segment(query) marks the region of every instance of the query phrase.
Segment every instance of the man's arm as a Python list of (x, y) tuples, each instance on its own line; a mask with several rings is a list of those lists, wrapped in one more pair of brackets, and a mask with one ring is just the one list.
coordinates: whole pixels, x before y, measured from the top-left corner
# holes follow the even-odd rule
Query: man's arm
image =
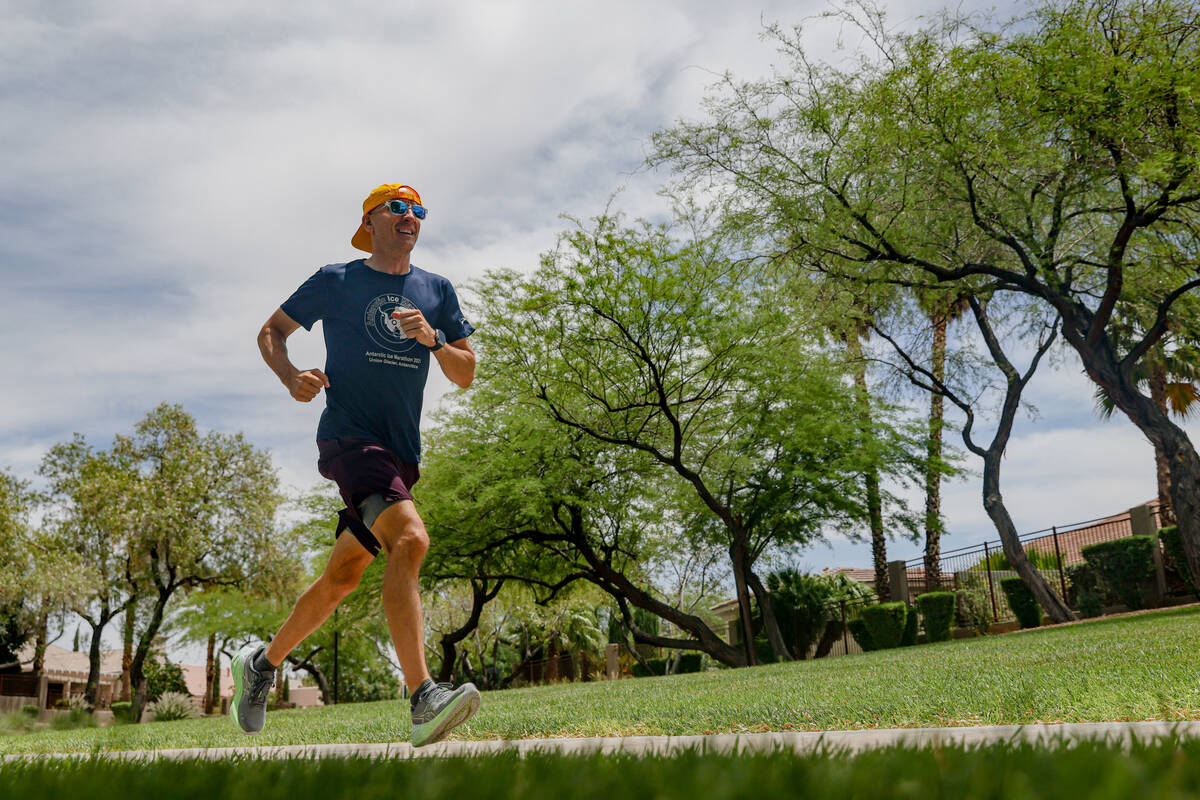
[(302, 402), (309, 402), (317, 395), (322, 387), (328, 388), (330, 384), (324, 373), (317, 368), (301, 371), (291, 363), (287, 352), (286, 339), (301, 326), (280, 308), (276, 310), (263, 326), (258, 335), (258, 345), (265, 362), (278, 377), (295, 399)]
[[(447, 378), (456, 385), (464, 389), (469, 387), (473, 380), (475, 371), (476, 357), (466, 338), (461, 338), (445, 345), (433, 353)], [(402, 328), (407, 335), (415, 339), (424, 346), (432, 348), (437, 341), (433, 328), (419, 309), (401, 309), (393, 312), (392, 316), (400, 321)]]

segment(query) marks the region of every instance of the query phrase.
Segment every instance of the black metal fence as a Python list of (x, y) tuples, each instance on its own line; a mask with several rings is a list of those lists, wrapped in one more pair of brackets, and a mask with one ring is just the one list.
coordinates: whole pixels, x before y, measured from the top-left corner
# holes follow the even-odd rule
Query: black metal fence
[[(927, 570), (924, 556), (903, 563), (909, 599), (930, 591), (953, 591), (959, 594), (957, 626), (984, 628), (992, 624), (1012, 621), (1016, 618), (1000, 585), (1000, 580), (1018, 574), (1008, 566), (1000, 540), (995, 540), (942, 553), (934, 569)], [(1084, 561), (1082, 549), (1088, 545), (1132, 536), (1135, 528), (1132, 512), (1039, 530), (1019, 536), (1019, 540), (1035, 567), (1061, 597), (1068, 597), (1068, 567)], [(840, 625), (840, 639), (829, 652), (831, 656), (862, 652), (848, 628), (848, 623), (858, 617), (861, 608), (876, 601), (872, 600), (839, 601), (825, 608), (831, 625)], [(1147, 524), (1157, 529), (1159, 521), (1156, 503), (1146, 507)]]

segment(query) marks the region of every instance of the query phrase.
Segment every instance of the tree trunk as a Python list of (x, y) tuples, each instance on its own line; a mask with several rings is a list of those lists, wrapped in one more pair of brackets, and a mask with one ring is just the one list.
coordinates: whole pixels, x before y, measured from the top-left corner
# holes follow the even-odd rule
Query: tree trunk
[(211, 633), (208, 640), (205, 672), (206, 680), (206, 684), (204, 712), (207, 716), (213, 714), (214, 701), (212, 688), (216, 677), (215, 660), (215, 655), (216, 633)]
[[(887, 569), (887, 545), (883, 525), (879, 473), (873, 466), (867, 470), (863, 477), (871, 538), (873, 560), (875, 571), (875, 591), (881, 603), (890, 599), (890, 587)], [(866, 378), (866, 365), (863, 358), (861, 342), (857, 331), (846, 332), (844, 339), (854, 367), (855, 394), (864, 434), (870, 434), (870, 398)]]
[(48, 645), (49, 631), (49, 615), (45, 612), (46, 604), (44, 596), (38, 612), (37, 625), (34, 648), (34, 655), (32, 665), (33, 674), (40, 675), (44, 672), (45, 653)]
[(126, 607), (123, 629), (123, 644), (120, 699), (127, 702), (131, 700), (131, 667), (133, 655), (133, 646), (134, 630), (136, 619), (136, 603), (132, 602)]
[(838, 639), (842, 637), (844, 627), (841, 620), (831, 620), (827, 622), (820, 640), (815, 651), (814, 658), (822, 658), (827, 656)]
[(1200, 457), (1186, 433), (1171, 421), (1168, 415), (1157, 406), (1153, 399), (1142, 394), (1137, 388), (1127, 369), (1122, 370), (1107, 336), (1094, 343), (1087, 338), (1087, 320), (1072, 319), (1070, 325), (1063, 325), (1066, 338), (1079, 355), (1090, 378), (1105, 390), (1113, 402), (1166, 457), (1171, 485), (1169, 495), (1193, 583), (1200, 586)]
[(290, 656), (285, 659), (298, 669), (304, 669), (316, 681), (321, 694), (323, 705), (330, 706), (334, 705), (332, 694), (327, 676), (323, 672), (312, 660), (312, 656), (319, 651), (314, 651), (306, 660)]
[[(944, 423), (944, 396), (938, 392), (931, 392), (930, 399), (929, 427), (927, 450), (925, 524), (925, 592), (937, 591), (941, 584), (940, 561), (940, 536), (942, 532), (942, 523), (940, 509), (940, 491), (942, 448), (942, 434)], [(935, 313), (930, 317), (933, 324), (933, 344), (931, 358), (931, 371), (936, 381), (944, 384), (945, 374), (947, 319), (944, 315)]]
[(735, 582), (735, 589), (738, 603), (742, 634), (742, 646), (746, 665), (751, 666), (758, 664), (754, 644), (754, 635), (750, 607), (750, 597), (748, 589), (745, 549), (744, 542), (736, 540), (731, 545), (729, 551)]
[(457, 655), (457, 644), (477, 629), (483, 608), (490, 600), (494, 599), (503, 585), (504, 580), (498, 580), (492, 590), (487, 589), (486, 581), (472, 580), (472, 607), (468, 619), (461, 628), (441, 636), (442, 661), (437, 680), (443, 682), (451, 680)]
[(162, 623), (165, 607), (173, 591), (173, 588), (160, 588), (152, 610), (147, 628), (140, 637), (130, 668), (131, 690), (132, 698), (131, 719), (140, 723), (147, 700), (147, 692), (144, 671), (144, 665)]
[[(1171, 481), (1170, 466), (1165, 452), (1159, 444), (1155, 443), (1154, 447), (1158, 501), (1158, 523), (1160, 528), (1176, 524), (1176, 520), (1171, 499)], [(1152, 366), (1149, 384), (1151, 392), (1151, 398), (1165, 416), (1170, 417), (1167, 396), (1167, 376), (1165, 367), (1156, 361)]]
[(769, 592), (755, 573), (752, 568), (747, 567), (746, 574), (748, 582), (753, 591), (758, 603), (767, 637), (777, 661), (788, 662), (794, 659), (784, 640), (775, 615)]

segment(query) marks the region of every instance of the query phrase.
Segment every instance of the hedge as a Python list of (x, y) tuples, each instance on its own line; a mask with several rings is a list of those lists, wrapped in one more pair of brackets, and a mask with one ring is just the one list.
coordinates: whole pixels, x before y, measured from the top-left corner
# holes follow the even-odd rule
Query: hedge
[(1100, 582), (1108, 588), (1130, 609), (1140, 609), (1146, 606), (1145, 598), (1147, 591), (1155, 577), (1152, 549), (1158, 545), (1154, 536), (1132, 536), (1124, 538), (1086, 546), (1081, 549), (1083, 556), (1095, 569)]
[(847, 627), (851, 634), (860, 647), (864, 652), (868, 652), (876, 650), (877, 648), (871, 636), (863, 619), (859, 618), (848, 620)]
[(1085, 562), (1070, 565), (1066, 568), (1067, 590), (1066, 602), (1071, 606), (1078, 609), (1084, 617), (1095, 617), (1100, 615), (1107, 601), (1104, 590), (1098, 583), (1095, 572), (1091, 565)]
[(886, 649), (901, 646), (905, 641), (906, 625), (908, 614), (908, 606), (902, 602), (888, 602), (865, 607), (862, 612), (862, 617), (871, 638), (877, 649)]
[(951, 628), (955, 613), (956, 597), (955, 592), (944, 592), (936, 591), (919, 595), (916, 599), (916, 604), (924, 623), (927, 641), (931, 643), (950, 640), (951, 635)]
[(1020, 577), (1008, 577), (1001, 579), (1000, 584), (1008, 600), (1009, 604), (1017, 618), (1022, 628), (1034, 628), (1040, 626), (1042, 610), (1032, 592)]

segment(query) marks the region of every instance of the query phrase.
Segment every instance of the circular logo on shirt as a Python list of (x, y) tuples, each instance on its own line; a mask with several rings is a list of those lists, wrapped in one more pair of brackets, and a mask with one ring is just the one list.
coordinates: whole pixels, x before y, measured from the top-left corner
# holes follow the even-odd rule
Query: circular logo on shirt
[(405, 334), (398, 319), (391, 316), (394, 311), (406, 309), (416, 309), (417, 307), (412, 301), (402, 295), (394, 294), (382, 294), (373, 299), (367, 306), (364, 316), (364, 324), (371, 339), (379, 346), (392, 352), (404, 352), (412, 348), (416, 341)]

